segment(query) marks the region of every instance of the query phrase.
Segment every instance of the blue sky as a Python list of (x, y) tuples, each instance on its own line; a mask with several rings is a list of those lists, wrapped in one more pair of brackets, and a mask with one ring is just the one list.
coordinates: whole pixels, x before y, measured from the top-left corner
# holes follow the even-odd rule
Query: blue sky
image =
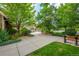
[(35, 4), (36, 16), (39, 11), (40, 11), (41, 7), (40, 8), (40, 3), (36, 3), (38, 4)]
[[(40, 10), (41, 9), (40, 4), (42, 3), (38, 3), (34, 4), (36, 12), (36, 16), (37, 14)], [(55, 3), (55, 6), (58, 7), (60, 6), (60, 3)]]

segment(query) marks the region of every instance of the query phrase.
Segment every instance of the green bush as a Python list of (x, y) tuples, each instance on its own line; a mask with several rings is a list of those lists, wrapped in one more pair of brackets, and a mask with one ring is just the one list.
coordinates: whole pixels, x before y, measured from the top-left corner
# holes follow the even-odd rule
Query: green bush
[(0, 42), (6, 41), (10, 39), (10, 37), (7, 31), (3, 30), (0, 30)]
[(62, 36), (60, 37), (64, 36), (64, 32), (52, 32), (50, 33), (54, 36)]
[(9, 34), (14, 34), (18, 31), (14, 29), (13, 29), (9, 29), (7, 30)]
[(17, 36), (9, 35), (8, 31), (4, 30), (0, 30), (0, 46), (1, 46), (13, 43), (21, 41), (21, 40), (16, 38), (16, 37)]
[(66, 28), (65, 35), (69, 35), (73, 36), (78, 32), (74, 29), (67, 29)]
[(28, 35), (32, 32), (31, 31), (25, 28), (21, 29), (21, 35), (25, 35), (23, 36)]

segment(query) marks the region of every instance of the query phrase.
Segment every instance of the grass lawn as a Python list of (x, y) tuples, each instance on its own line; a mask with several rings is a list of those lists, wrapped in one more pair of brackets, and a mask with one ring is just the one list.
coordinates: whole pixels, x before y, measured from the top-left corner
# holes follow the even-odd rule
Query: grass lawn
[(41, 48), (35, 51), (28, 55), (33, 56), (79, 56), (79, 47), (77, 47), (66, 44), (58, 42), (54, 42), (50, 44), (48, 44), (48, 45)]

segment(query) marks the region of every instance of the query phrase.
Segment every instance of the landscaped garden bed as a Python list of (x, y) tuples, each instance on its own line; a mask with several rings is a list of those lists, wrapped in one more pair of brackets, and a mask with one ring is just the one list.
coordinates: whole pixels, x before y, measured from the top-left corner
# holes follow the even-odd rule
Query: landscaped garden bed
[(34, 56), (79, 56), (79, 47), (77, 47), (66, 44), (58, 42), (54, 42), (50, 44), (48, 44), (48, 45), (41, 48), (29, 54), (29, 55)]
[(0, 30), (0, 46), (1, 46), (13, 43), (21, 41), (21, 39), (18, 39), (18, 36), (12, 35), (11, 35), (5, 30)]
[(0, 46), (2, 46), (14, 43), (22, 41), (19, 39), (15, 40), (11, 40), (5, 41), (0, 43)]

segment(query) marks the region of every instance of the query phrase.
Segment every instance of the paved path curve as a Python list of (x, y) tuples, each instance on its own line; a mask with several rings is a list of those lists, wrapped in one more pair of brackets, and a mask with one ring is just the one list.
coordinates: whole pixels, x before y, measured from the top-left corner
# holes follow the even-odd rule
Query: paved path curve
[(63, 37), (60, 37), (48, 35), (39, 34), (37, 35), (36, 35), (32, 37), (26, 37), (28, 36), (21, 37), (22, 41), (17, 43), (12, 44), (4, 46), (1, 46), (0, 49), (0, 56), (20, 56), (18, 55), (22, 56), (26, 55), (44, 46), (50, 43), (55, 41), (59, 42), (63, 42)]

